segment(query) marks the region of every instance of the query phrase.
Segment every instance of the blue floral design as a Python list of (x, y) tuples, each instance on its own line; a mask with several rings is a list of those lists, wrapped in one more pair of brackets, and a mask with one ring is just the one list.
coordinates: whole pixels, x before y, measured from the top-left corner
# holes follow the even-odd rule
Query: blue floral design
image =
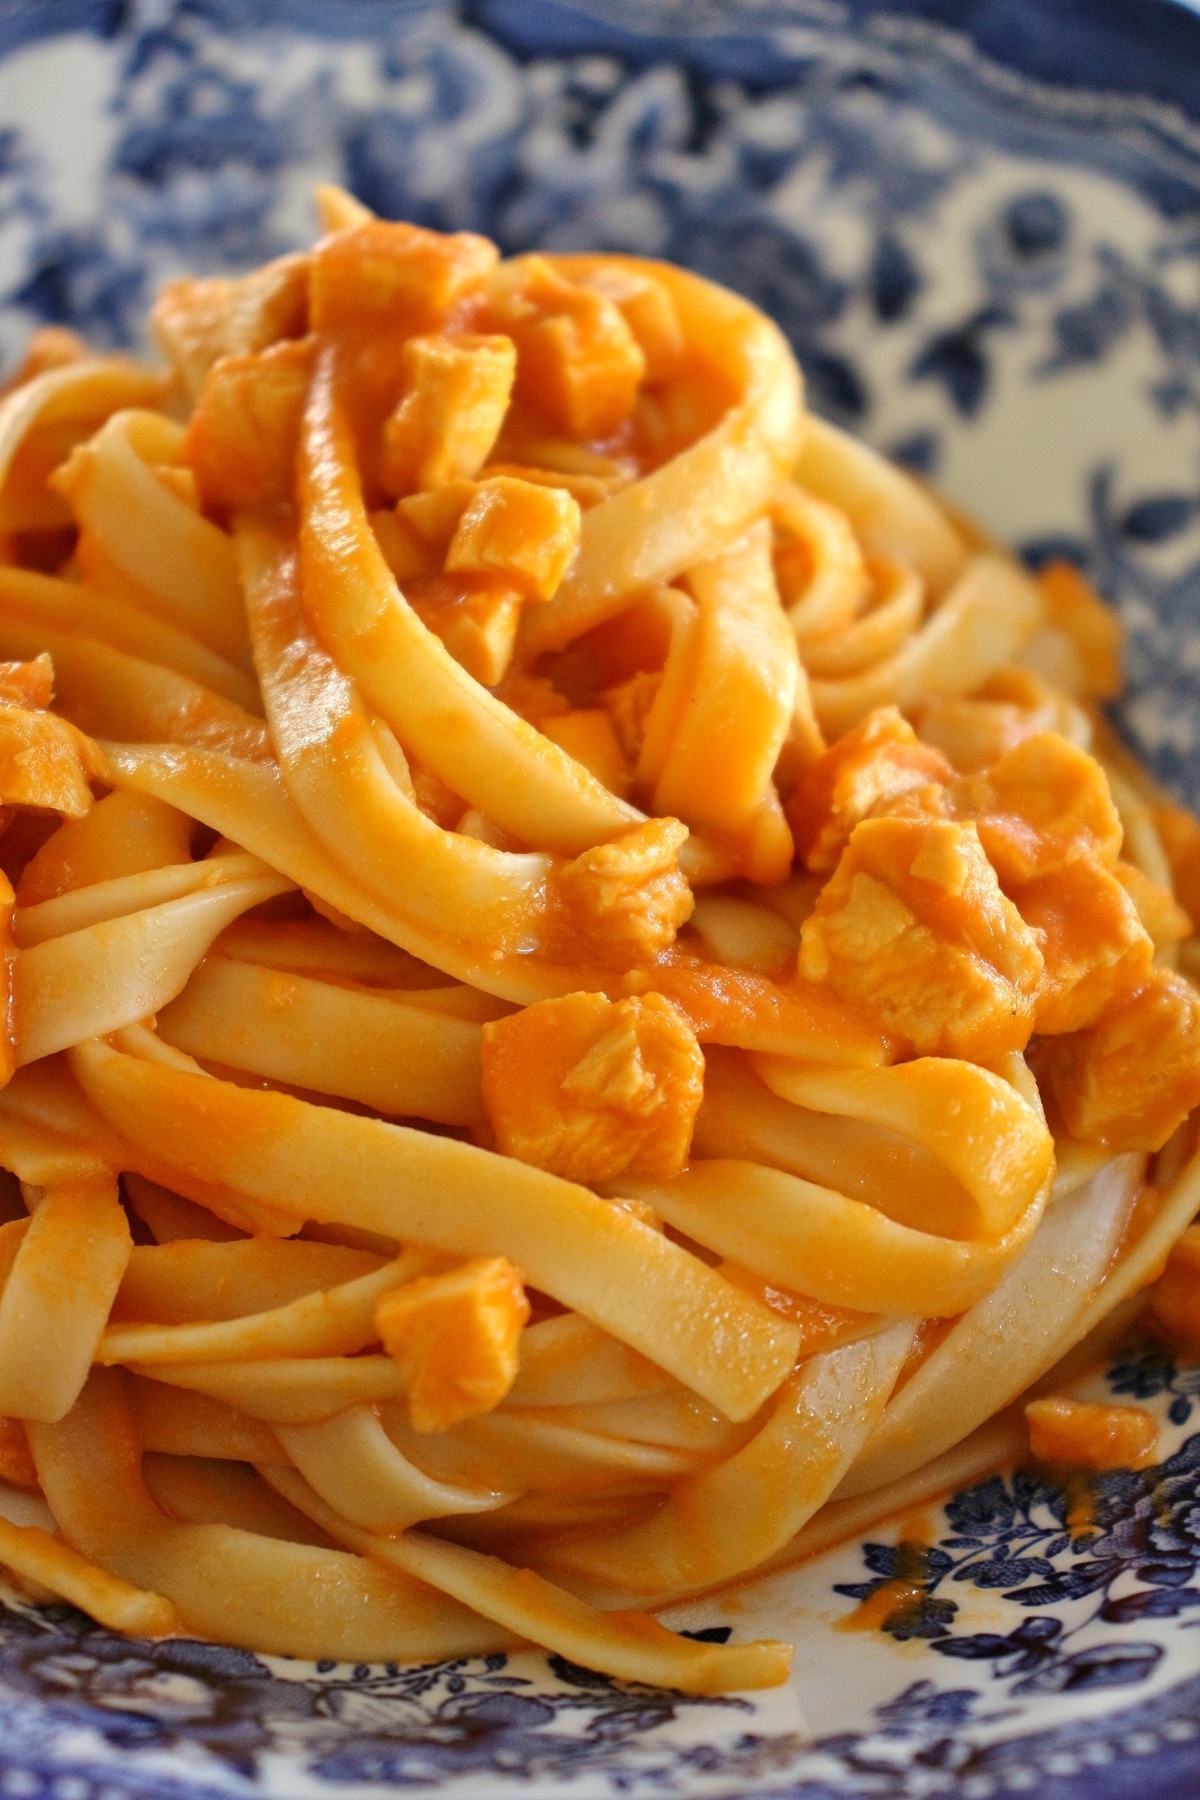
[(1108, 1382), (1114, 1393), (1141, 1402), (1166, 1394), (1171, 1396), (1167, 1417), (1173, 1425), (1182, 1426), (1188, 1422), (1200, 1397), (1200, 1365), (1193, 1364), (1180, 1366), (1169, 1349), (1158, 1340), (1137, 1340), (1129, 1346), (1109, 1371)]
[[(503, 1654), (414, 1667), (318, 1664), (312, 1675), (281, 1680), (261, 1659), (247, 1652), (185, 1640), (151, 1643), (114, 1637), (68, 1606), (0, 1610), (0, 1719), (20, 1720), (22, 1701), (33, 1701), (44, 1738), (85, 1732), (122, 1756), (121, 1769), (136, 1767), (146, 1754), (183, 1751), (215, 1781), (223, 1771), (252, 1781), (262, 1776), (264, 1755), (298, 1754), (311, 1774), (331, 1783), (433, 1783), (498, 1767), (526, 1781), (596, 1768), (626, 1749), (640, 1775), (668, 1788), (691, 1768), (722, 1769), (732, 1777), (757, 1779), (794, 1759), (801, 1742), (793, 1736), (744, 1730), (718, 1748), (710, 1741), (657, 1749), (646, 1735), (697, 1708), (751, 1716), (751, 1704), (738, 1698), (698, 1699), (612, 1680), (552, 1655), (544, 1684), (513, 1672)], [(693, 1635), (724, 1642), (730, 1628), (714, 1626)]]
[[(992, 1663), (995, 1675), (1013, 1679), (1012, 1695), (1132, 1685), (1152, 1674), (1162, 1657), (1162, 1646), (1151, 1642), (1109, 1641), (1068, 1649), (1095, 1621), (1120, 1626), (1193, 1614), (1200, 1605), (1200, 1588), (1192, 1585), (1200, 1563), (1200, 1435), (1194, 1435), (1163, 1463), (1140, 1471), (1116, 1470), (1062, 1483), (1036, 1467), (990, 1477), (951, 1499), (945, 1510), (950, 1532), (935, 1545), (866, 1543), (862, 1553), (873, 1580), (836, 1585), (835, 1591), (863, 1603), (895, 1585), (896, 1609), (882, 1621), (882, 1629), (898, 1640), (924, 1637), (941, 1656)], [(942, 1591), (948, 1582), (997, 1591), (1027, 1611), (1095, 1598), (1098, 1603), (1068, 1630), (1063, 1617), (1037, 1612), (1006, 1633), (953, 1634), (959, 1605)], [(1109, 1379), (1115, 1391), (1147, 1397), (1177, 1379), (1174, 1367), (1145, 1350), (1116, 1365)]]

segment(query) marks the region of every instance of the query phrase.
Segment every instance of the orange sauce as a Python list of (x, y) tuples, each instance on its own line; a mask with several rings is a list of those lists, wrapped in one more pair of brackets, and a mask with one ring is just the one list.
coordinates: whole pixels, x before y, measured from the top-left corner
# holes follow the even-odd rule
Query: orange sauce
[(1072, 1469), (1065, 1472), (1064, 1486), (1067, 1502), (1066, 1526), (1073, 1538), (1088, 1535), (1097, 1528), (1097, 1489), (1092, 1477), (1086, 1470)]
[(906, 1519), (899, 1528), (900, 1535), (896, 1544), (897, 1575), (878, 1588), (835, 1624), (835, 1629), (842, 1632), (864, 1632), (882, 1630), (903, 1625), (906, 1617), (916, 1614), (925, 1596), (929, 1570), (929, 1550), (937, 1535), (934, 1518), (928, 1514), (919, 1514)]

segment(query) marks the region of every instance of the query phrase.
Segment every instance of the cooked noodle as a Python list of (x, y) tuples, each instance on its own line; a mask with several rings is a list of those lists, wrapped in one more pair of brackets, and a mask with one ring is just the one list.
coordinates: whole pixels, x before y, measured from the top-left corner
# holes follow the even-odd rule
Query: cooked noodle
[(616, 1676), (707, 1694), (786, 1680), (789, 1645), (692, 1641), (650, 1614), (821, 1543), (920, 1488), (921, 1473), (1012, 1453), (1016, 1401), (1111, 1315), (1124, 1321), (1200, 1205), (1189, 1115), (1200, 1100), (1200, 998), (1190, 984), (1200, 832), (1110, 740), (1097, 707), (1119, 682), (1119, 628), (1071, 568), (1032, 578), (900, 471), (803, 409), (800, 376), (780, 333), (748, 303), (684, 271), (620, 256), (499, 258), (487, 241), (377, 221), (340, 191), (324, 190), (319, 244), (240, 279), (177, 282), (154, 306), (161, 373), (43, 333), (0, 406), (0, 862), (6, 872), (0, 1163), (12, 1176), (0, 1232), (0, 1474), (43, 1493), (58, 1533), (0, 1523), (0, 1563), (120, 1631), (194, 1633), (265, 1652), (360, 1661), (469, 1655), (529, 1641)]

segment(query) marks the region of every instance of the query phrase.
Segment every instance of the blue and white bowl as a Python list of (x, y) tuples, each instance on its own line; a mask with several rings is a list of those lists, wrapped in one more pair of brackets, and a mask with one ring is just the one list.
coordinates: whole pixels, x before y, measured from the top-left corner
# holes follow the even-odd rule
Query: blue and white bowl
[[(310, 239), (312, 183), (341, 179), (383, 214), (489, 232), (505, 246), (627, 249), (680, 260), (743, 290), (780, 319), (804, 361), (812, 403), (923, 472), (1032, 560), (1071, 555), (1123, 611), (1132, 679), (1116, 716), (1130, 742), (1181, 795), (1200, 802), (1200, 20), (1165, 0), (890, 0), (578, 0), (481, 0), (467, 9), (391, 0), (0, 0), (0, 350), (10, 363), (34, 323), (68, 322), (102, 344), (135, 341), (153, 287), (177, 273), (241, 269)], [(1091, 1532), (1072, 1525), (1066, 1495), (1028, 1470), (986, 1480), (915, 1522), (926, 1547), (919, 1593), (892, 1631), (838, 1629), (902, 1564), (903, 1520), (804, 1566), (671, 1615), (688, 1630), (795, 1638), (799, 1646), (793, 1686), (771, 1694), (701, 1701), (617, 1684), (551, 1656), (497, 1656), (423, 1668), (308, 1665), (188, 1642), (128, 1643), (66, 1608), (0, 1602), (0, 1795), (33, 1800), (370, 1800), (391, 1792), (481, 1800), (607, 1800), (651, 1796), (985, 1800), (1025, 1792), (1046, 1800), (1166, 1800), (1200, 1793), (1200, 1372), (1135, 1343), (1093, 1387), (1160, 1409), (1162, 1463), (1104, 1477)], [(975, 40), (931, 19), (974, 20)]]

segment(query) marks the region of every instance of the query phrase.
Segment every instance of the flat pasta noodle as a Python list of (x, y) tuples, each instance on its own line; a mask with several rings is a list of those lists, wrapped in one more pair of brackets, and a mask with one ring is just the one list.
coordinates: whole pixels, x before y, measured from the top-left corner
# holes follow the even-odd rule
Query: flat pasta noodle
[(39, 630), (53, 632), (66, 639), (79, 636), (93, 638), (115, 649), (181, 675), (251, 714), (261, 714), (261, 701), (253, 674), (214, 651), (185, 630), (111, 593), (98, 593), (82, 584), (15, 567), (0, 568), (0, 631), (36, 641)]
[(349, 428), (338, 406), (334, 361), (329, 360), (316, 373), (303, 443), (300, 483), (305, 497), (300, 552), (300, 575), (306, 611), (347, 672), (405, 745), (437, 774), (456, 781), (466, 801), (491, 807), (501, 828), (575, 855), (638, 821), (640, 815), (608, 792), (598, 780), (498, 701), (458, 665), (400, 594), (371, 532), (353, 469)]
[[(72, 1051), (72, 1064), (87, 1094), (146, 1163), (165, 1170), (186, 1190), (193, 1180), (232, 1189), (240, 1172), (251, 1173), (234, 1137), (239, 1119), (258, 1144), (258, 1164), (244, 1202), (250, 1210), (260, 1200), (275, 1213), (290, 1208), (297, 1228), (308, 1217), (388, 1232), (458, 1255), (475, 1255), (500, 1247), (542, 1290), (607, 1327), (737, 1418), (749, 1416), (782, 1379), (795, 1353), (795, 1330), (638, 1220), (577, 1186), (510, 1159), (495, 1162), (473, 1146), (304, 1103), (282, 1094), (258, 1093), (116, 1052), (94, 1040)], [(159, 1146), (157, 1122), (165, 1103), (175, 1120), (172, 1144)], [(214, 1106), (222, 1120), (226, 1142), (215, 1150), (210, 1127)]]
[(914, 1464), (946, 1450), (961, 1435), (983, 1423), (1041, 1375), (1070, 1347), (1072, 1330), (1083, 1311), (1081, 1302), (1104, 1276), (1119, 1245), (1140, 1176), (1137, 1157), (1118, 1158), (1101, 1175), (1053, 1208), (1019, 1264), (985, 1297), (964, 1313), (946, 1338), (893, 1399), (842, 1489), (850, 1495), (909, 1473)]
[(62, 1424), (32, 1426), (29, 1433), (39, 1478), (64, 1535), (72, 1547), (138, 1586), (149, 1586), (173, 1602), (187, 1631), (281, 1655), (314, 1656), (323, 1644), (346, 1660), (382, 1660), (414, 1653), (430, 1659), (507, 1648), (509, 1637), (462, 1607), (363, 1558), (267, 1538), (225, 1524), (189, 1525), (169, 1521), (159, 1510), (141, 1478), (139, 1446), (116, 1372), (94, 1372), (82, 1399)]
[(141, 453), (164, 462), (181, 449), (181, 434), (158, 414), (115, 412), (90, 442), (76, 451), (57, 478), (83, 531), (100, 542), (105, 552), (134, 583), (145, 600), (164, 620), (190, 633), (216, 653), (235, 662), (248, 660), (248, 640), (234, 552), (227, 536), (155, 477)]
[(221, 1322), (169, 1325), (129, 1323), (109, 1325), (94, 1355), (100, 1364), (205, 1364), (235, 1362), (253, 1363), (280, 1357), (349, 1357), (376, 1342), (375, 1309), (381, 1294), (427, 1272), (432, 1259), (419, 1251), (352, 1281), (304, 1296), (269, 1312), (253, 1313)]
[(174, 1606), (162, 1596), (137, 1588), (93, 1564), (39, 1526), (22, 1526), (0, 1517), (0, 1563), (28, 1582), (32, 1582), (71, 1603), (109, 1629), (140, 1637), (158, 1638), (175, 1635), (180, 1624)]
[(308, 1496), (290, 1471), (271, 1470), (267, 1474), (289, 1498), (330, 1527), (333, 1534), (366, 1552), (425, 1581), (561, 1655), (586, 1654), (611, 1674), (697, 1693), (722, 1692), (731, 1687), (766, 1687), (780, 1685), (787, 1677), (791, 1659), (789, 1647), (772, 1642), (722, 1646), (701, 1645), (670, 1632), (644, 1613), (597, 1613), (569, 1593), (540, 1578), (531, 1570), (516, 1570), (499, 1559), (418, 1535), (376, 1538), (357, 1530)]
[(16, 954), (13, 976), (14, 1031), (18, 1063), (33, 1062), (103, 1033), (111, 1033), (151, 1015), (180, 993), (195, 965), (222, 930), (243, 912), (287, 891), (290, 883), (269, 871), (245, 880), (227, 882), (44, 941)]
[(655, 1611), (790, 1562), (1023, 1453), (1022, 1397), (1059, 1391), (1116, 1343), (1199, 1206), (1200, 998), (1191, 984), (1200, 830), (1113, 739), (1098, 707), (1118, 690), (1120, 630), (1077, 572), (1058, 565), (1035, 578), (903, 470), (804, 409), (802, 378), (779, 331), (749, 303), (690, 273), (630, 256), (500, 256), (484, 239), (384, 221), (327, 187), (318, 246), (244, 275), (172, 282), (151, 316), (166, 373), (42, 337), (0, 401), (0, 1027), (0, 1417), (25, 1441), (56, 1530), (0, 1528), (0, 1565), (119, 1631), (192, 1634), (266, 1654), (398, 1663), (537, 1646), (606, 1675), (704, 1695), (787, 1680), (790, 1646), (700, 1643), (662, 1627)]
[(116, 1184), (111, 1178), (68, 1181), (46, 1187), (24, 1234), (0, 1296), (0, 1406), (9, 1417), (55, 1422), (70, 1412), (88, 1376), (100, 1336), (133, 1248), (128, 1223), (117, 1199)]
[(381, 994), (213, 957), (196, 970), (183, 992), (162, 1012), (158, 1028), (168, 1042), (196, 1057), (300, 1087), (357, 1100), (388, 1116), (417, 1117), (453, 1126), (482, 1128), (479, 1024), (425, 1005), (410, 1003), (408, 994)]
[(49, 529), (71, 524), (71, 512), (47, 480), (62, 458), (120, 408), (152, 404), (163, 396), (161, 378), (121, 358), (92, 358), (79, 356), (58, 367), (48, 367), (12, 389), (0, 403), (0, 531)]

